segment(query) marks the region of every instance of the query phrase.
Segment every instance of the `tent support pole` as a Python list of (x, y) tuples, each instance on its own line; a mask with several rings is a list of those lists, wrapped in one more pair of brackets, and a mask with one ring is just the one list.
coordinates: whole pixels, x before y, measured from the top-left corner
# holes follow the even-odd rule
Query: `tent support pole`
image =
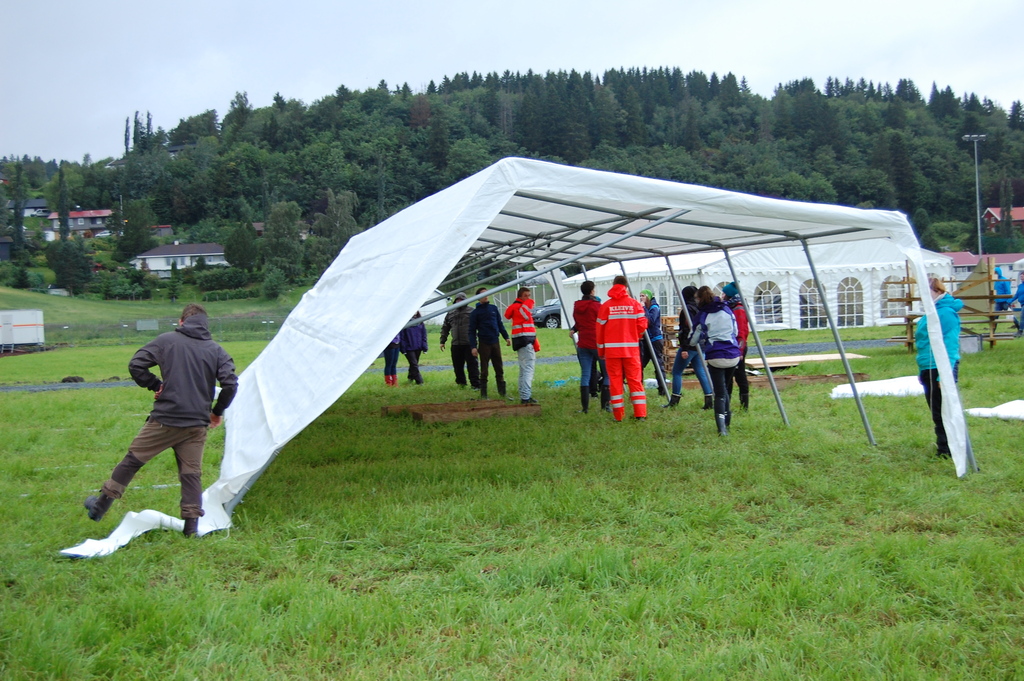
[[(680, 306), (689, 328), (692, 332), (693, 326), (693, 321), (690, 315), (680, 287), (669, 258), (666, 254), (665, 258), (668, 269), (679, 298), (681, 302)], [(705, 376), (710, 377), (703, 350), (698, 343), (696, 350), (698, 357), (698, 362), (700, 362), (704, 369)], [(684, 346), (683, 339), (680, 339), (680, 347)]]
[[(655, 350), (651, 337), (647, 329), (644, 330), (643, 339), (649, 355), (652, 359), (654, 365), (657, 378), (663, 396), (670, 397), (671, 390), (666, 384), (663, 366), (663, 357), (656, 357)], [(619, 260), (620, 269), (624, 278), (626, 278), (628, 288), (632, 297), (631, 287), (629, 286), (625, 268), (623, 263)], [(643, 381), (643, 373), (641, 364), (641, 385)]]
[(877, 446), (861, 398), (857, 389), (854, 376), (847, 357), (833, 317), (831, 313), (827, 299), (810, 252), (809, 245), (806, 239), (800, 239), (824, 310), (850, 384), (852, 393), (857, 405), (869, 442), (873, 446)]
[(566, 321), (562, 328), (569, 328), (572, 326), (567, 324), (569, 317), (568, 310), (562, 294), (562, 289), (560, 279), (564, 277), (561, 268), (552, 271), (548, 275), (551, 280), (552, 287), (557, 295), (562, 312), (561, 319)]
[[(536, 257), (521, 263), (515, 263), (513, 267), (507, 267), (497, 273), (484, 278), (452, 293), (467, 291), (474, 286), (478, 286), (513, 272), (519, 271), (522, 267), (533, 265), (543, 260), (549, 260), (551, 255), (561, 253), (594, 238), (613, 232), (628, 223), (628, 221), (618, 221), (592, 235), (574, 241), (542, 257)], [(459, 274), (458, 278), (469, 276), (488, 269), (494, 266), (503, 266), (507, 263), (513, 262), (513, 258), (509, 256), (495, 263), (482, 260), (485, 264), (469, 272)], [(556, 267), (560, 267), (600, 250), (609, 245), (617, 243), (623, 239), (619, 238), (605, 244), (601, 244), (574, 257), (563, 260)], [(637, 231), (631, 232), (630, 236), (637, 234), (680, 216), (690, 211), (686, 209), (666, 218), (659, 219), (653, 224), (648, 225)], [(448, 274), (441, 287), (452, 280), (452, 273)], [(425, 306), (444, 298), (435, 298), (424, 302)], [(547, 272), (542, 270), (533, 276), (539, 276)], [(555, 239), (548, 239), (545, 243), (550, 243)], [(456, 267), (455, 271), (462, 268)]]
[[(689, 208), (684, 208), (630, 231), (618, 235), (607, 242), (598, 244), (586, 250), (541, 269), (518, 277), (511, 281), (502, 283), (482, 293), (468, 297), (457, 305), (451, 305), (418, 318), (407, 323), (406, 327), (421, 323), (426, 320), (446, 313), (455, 307), (468, 305), (497, 291), (512, 287), (535, 278), (540, 277), (599, 251), (608, 248), (682, 216), (690, 212)], [(495, 278), (514, 269), (510, 269), (482, 280), (478, 284)], [(616, 224), (605, 232), (617, 229), (620, 225)], [(572, 246), (567, 246), (555, 252), (562, 252)], [(530, 260), (530, 263), (540, 262), (541, 258)], [(428, 302), (434, 302), (444, 298), (436, 298)]]
[(754, 337), (764, 371), (776, 401), (780, 414), (785, 425), (790, 425), (778, 388), (768, 362), (767, 357), (757, 331), (752, 307), (746, 306), (746, 299), (742, 292), (728, 249), (723, 250), (732, 278), (735, 283), (741, 299), (747, 312), (748, 324), (750, 331)]

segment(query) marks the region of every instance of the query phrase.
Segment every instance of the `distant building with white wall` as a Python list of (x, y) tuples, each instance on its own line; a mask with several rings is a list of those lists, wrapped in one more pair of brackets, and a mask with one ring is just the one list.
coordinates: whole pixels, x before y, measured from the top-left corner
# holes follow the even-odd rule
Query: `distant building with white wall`
[(145, 269), (161, 278), (168, 279), (171, 275), (172, 264), (176, 264), (179, 270), (189, 267), (193, 267), (201, 257), (208, 266), (228, 264), (224, 256), (224, 249), (222, 245), (214, 243), (190, 244), (180, 244), (176, 243), (157, 247), (139, 255), (131, 260), (131, 264), (138, 269)]

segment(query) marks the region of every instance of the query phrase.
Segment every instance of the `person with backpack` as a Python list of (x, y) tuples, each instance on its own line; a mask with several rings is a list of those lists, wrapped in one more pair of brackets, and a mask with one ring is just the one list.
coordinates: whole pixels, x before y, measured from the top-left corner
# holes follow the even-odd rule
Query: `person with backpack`
[(730, 398), (728, 388), (740, 356), (736, 319), (732, 311), (726, 303), (715, 297), (709, 287), (703, 286), (698, 289), (696, 296), (698, 315), (694, 322), (690, 338), (690, 345), (700, 345), (707, 362), (714, 394), (714, 414), (719, 436), (727, 436), (731, 418)]
[[(745, 360), (748, 349), (749, 323), (748, 315), (744, 304), (740, 296), (736, 282), (731, 282), (723, 287), (723, 294), (728, 305), (734, 314), (737, 325), (737, 337), (740, 347), (740, 359), (732, 375), (739, 390), (739, 399), (743, 410), (749, 409), (749, 381), (746, 373)], [(731, 399), (732, 391), (732, 383), (731, 380), (727, 388)]]

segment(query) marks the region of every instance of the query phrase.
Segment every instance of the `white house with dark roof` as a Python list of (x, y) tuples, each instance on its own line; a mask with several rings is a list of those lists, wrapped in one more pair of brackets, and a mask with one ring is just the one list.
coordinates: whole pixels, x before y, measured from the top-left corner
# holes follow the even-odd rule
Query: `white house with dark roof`
[[(22, 207), (24, 217), (46, 217), (50, 212), (47, 207), (46, 199), (27, 199), (24, 203)], [(7, 201), (7, 209), (13, 211), (15, 202), (12, 200)]]
[(188, 244), (176, 244), (162, 245), (141, 254), (131, 260), (131, 264), (138, 269), (145, 269), (162, 278), (170, 278), (172, 265), (176, 263), (179, 270), (189, 267), (193, 267), (201, 256), (207, 265), (228, 265), (224, 257), (224, 249), (222, 245), (214, 243)]

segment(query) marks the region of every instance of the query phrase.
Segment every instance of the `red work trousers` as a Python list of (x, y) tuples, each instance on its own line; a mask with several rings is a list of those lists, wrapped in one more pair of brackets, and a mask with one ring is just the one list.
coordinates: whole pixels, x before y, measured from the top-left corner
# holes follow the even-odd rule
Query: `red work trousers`
[(646, 395), (643, 386), (640, 361), (638, 357), (623, 357), (619, 358), (606, 358), (607, 372), (610, 385), (610, 403), (615, 421), (621, 421), (625, 414), (623, 388), (624, 379), (628, 385), (630, 401), (632, 405), (633, 415), (638, 418), (647, 417)]

